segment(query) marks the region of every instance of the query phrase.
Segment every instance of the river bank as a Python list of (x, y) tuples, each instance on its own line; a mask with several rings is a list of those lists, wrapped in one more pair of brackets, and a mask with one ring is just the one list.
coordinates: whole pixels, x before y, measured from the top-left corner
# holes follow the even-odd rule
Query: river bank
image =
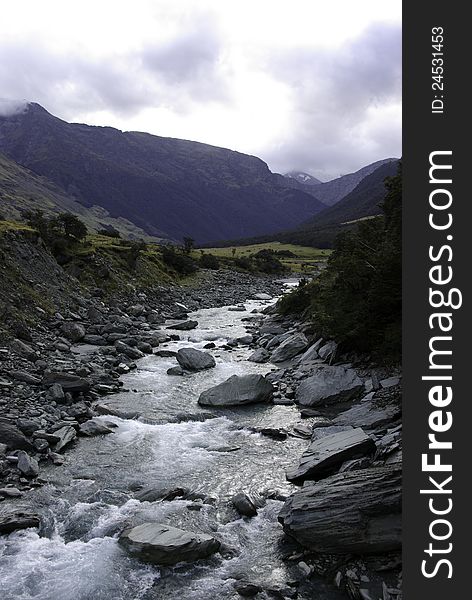
[[(75, 314), (53, 319), (46, 330), (23, 342), (36, 354), (22, 355), (23, 345), (16, 343), (2, 362), (3, 399), (8, 424), (31, 445), (22, 451), (4, 448), (2, 463), (4, 478), (0, 514), (15, 513), (19, 527), (40, 526), (39, 534), (28, 528), (11, 534), (2, 548), (3, 564), (9, 566), (8, 553), (23, 552), (39, 575), (28, 592), (24, 568), (8, 579), (7, 597), (53, 599), (84, 598), (233, 598), (252, 595), (261, 598), (383, 598), (398, 598), (398, 485), (382, 484), (363, 517), (354, 498), (362, 505), (378, 476), (389, 482), (402, 456), (398, 377), (389, 370), (338, 355), (333, 341), (319, 339), (312, 325), (275, 315), (268, 298), (280, 294), (281, 283), (230, 274), (197, 290), (167, 289), (157, 298), (137, 297), (120, 306), (98, 306), (93, 298)], [(214, 536), (220, 545), (219, 554), (191, 565), (155, 569), (127, 556), (117, 547), (117, 537), (124, 528), (150, 521), (163, 522), (183, 530)], [(243, 377), (248, 373), (259, 374), (272, 384), (271, 401), (239, 408), (198, 406), (200, 394), (232, 376)], [(177, 376), (167, 374), (179, 367), (178, 352), (189, 347), (212, 354), (216, 366)], [(325, 510), (318, 524), (311, 516), (321, 510), (310, 502), (337, 487), (338, 512)], [(103, 553), (93, 586), (85, 571)], [(74, 587), (49, 572), (59, 567), (71, 577)], [(115, 560), (124, 573), (114, 582), (110, 571)], [(329, 452), (329, 461), (320, 461), (319, 452)], [(353, 537), (363, 541), (364, 547), (353, 547)], [(348, 436), (359, 429), (364, 433), (354, 440)], [(325, 534), (341, 523), (331, 539)], [(40, 380), (27, 382), (21, 372)], [(330, 438), (323, 449), (315, 444)], [(89, 439), (77, 445), (78, 435)], [(76, 564), (79, 577), (69, 571)], [(53, 565), (47, 565), (46, 556), (53, 557)], [(18, 470), (21, 456), (25, 471)]]

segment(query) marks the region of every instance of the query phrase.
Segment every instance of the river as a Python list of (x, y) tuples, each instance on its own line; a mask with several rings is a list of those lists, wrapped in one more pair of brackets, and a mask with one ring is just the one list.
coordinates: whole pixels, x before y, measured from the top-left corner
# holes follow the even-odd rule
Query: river
[[(22, 507), (41, 513), (43, 523), (41, 530), (23, 530), (0, 538), (0, 575), (2, 600), (208, 600), (241, 598), (234, 589), (235, 580), (251, 581), (273, 591), (260, 593), (256, 598), (283, 598), (300, 574), (296, 561), (282, 560), (290, 545), (284, 538), (277, 516), (283, 504), (280, 499), (269, 499), (254, 518), (240, 518), (230, 503), (231, 496), (242, 490), (277, 497), (289, 494), (294, 488), (286, 482), (284, 472), (306, 448), (306, 441), (290, 436), (281, 442), (250, 430), (269, 423), (289, 429), (300, 420), (296, 407), (266, 405), (223, 410), (200, 408), (196, 402), (200, 393), (235, 374), (268, 373), (273, 365), (257, 365), (246, 360), (252, 350), (242, 345), (233, 350), (219, 348), (229, 339), (245, 335), (247, 323), (243, 319), (254, 309), (259, 310), (265, 303), (258, 301), (247, 301), (247, 312), (232, 312), (227, 307), (201, 310), (189, 316), (199, 322), (198, 329), (180, 335), (182, 339), (165, 345), (165, 349), (174, 350), (184, 347), (201, 348), (211, 340), (218, 347), (210, 351), (218, 362), (214, 369), (181, 377), (166, 375), (167, 368), (177, 365), (175, 358), (163, 358), (152, 355), (138, 361), (138, 369), (123, 377), (123, 391), (106, 399), (107, 404), (121, 411), (138, 411), (139, 419), (104, 418), (117, 426), (113, 434), (83, 440), (66, 452), (64, 466), (43, 468), (41, 475), (49, 482), (13, 504), (15, 511)], [(125, 524), (137, 524), (146, 521), (165, 523), (184, 529), (209, 533), (221, 541), (223, 550), (206, 561), (163, 568), (143, 563), (126, 553), (116, 539)], [(204, 504), (178, 498), (171, 501), (141, 502), (134, 497), (136, 490), (144, 486), (167, 488), (185, 487), (206, 498)], [(298, 599), (335, 600), (346, 597), (322, 580), (314, 578), (300, 587)]]

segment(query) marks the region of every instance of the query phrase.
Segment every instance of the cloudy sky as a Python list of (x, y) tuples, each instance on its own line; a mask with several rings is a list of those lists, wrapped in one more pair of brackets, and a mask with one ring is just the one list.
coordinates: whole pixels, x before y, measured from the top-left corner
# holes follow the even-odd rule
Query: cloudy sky
[(261, 156), (275, 172), (302, 169), (325, 180), (357, 169), (380, 158), (401, 155), (401, 0), (142, 0), (17, 0), (2, 4), (0, 27), (0, 97), (36, 101), (62, 119), (201, 141)]

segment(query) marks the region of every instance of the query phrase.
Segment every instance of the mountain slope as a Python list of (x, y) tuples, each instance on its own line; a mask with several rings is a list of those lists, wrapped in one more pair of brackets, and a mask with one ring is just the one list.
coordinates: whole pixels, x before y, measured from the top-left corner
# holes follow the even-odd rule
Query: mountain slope
[(283, 175), (285, 177), (294, 180), (304, 185), (311, 186), (316, 186), (322, 184), (320, 180), (309, 174), (304, 172), (298, 171), (292, 171)]
[(353, 173), (348, 174), (319, 185), (313, 188), (313, 192), (319, 200), (328, 206), (332, 206), (341, 200), (348, 194), (366, 177), (375, 171), (379, 167), (384, 164), (399, 160), (394, 158), (389, 158), (377, 161)]
[(67, 212), (77, 215), (86, 225), (91, 232), (113, 227), (125, 237), (133, 239), (144, 238), (155, 239), (149, 237), (145, 231), (123, 218), (112, 218), (104, 208), (95, 206), (88, 209), (69, 196), (60, 188), (45, 177), (39, 176), (0, 153), (0, 215), (10, 221), (17, 221), (21, 219), (24, 212), (38, 209), (48, 214), (57, 214), (63, 212)]
[(168, 236), (178, 240), (187, 234), (201, 242), (270, 233), (298, 225), (324, 208), (323, 204), (307, 192), (284, 185), (284, 177), (272, 173), (262, 160), (240, 153), (199, 143), (134, 132), (124, 132), (108, 127), (97, 127), (67, 123), (51, 115), (39, 105), (30, 103), (25, 111), (8, 117), (0, 117), (0, 151), (20, 164), (49, 179), (84, 206), (101, 206), (113, 216), (128, 219), (151, 235)]
[(323, 248), (331, 247), (336, 236), (341, 232), (355, 225), (356, 221), (376, 216), (382, 213), (381, 205), (386, 193), (384, 181), (386, 177), (390, 177), (396, 175), (398, 167), (398, 160), (384, 162), (375, 171), (363, 179), (354, 189), (335, 205), (326, 209), (296, 228), (277, 233), (273, 235), (228, 242), (228, 245), (237, 245), (264, 243), (272, 241)]

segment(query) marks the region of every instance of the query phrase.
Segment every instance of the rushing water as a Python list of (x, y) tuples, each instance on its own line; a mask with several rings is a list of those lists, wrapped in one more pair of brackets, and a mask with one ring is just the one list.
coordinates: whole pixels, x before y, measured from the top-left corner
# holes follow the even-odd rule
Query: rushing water
[[(0, 599), (5, 600), (188, 600), (240, 599), (233, 586), (236, 579), (248, 580), (268, 588), (283, 588), (297, 577), (297, 565), (281, 559), (284, 550), (283, 533), (276, 519), (283, 502), (269, 499), (254, 519), (241, 518), (230, 505), (229, 498), (240, 490), (261, 492), (272, 490), (287, 494), (293, 488), (285, 481), (284, 470), (304, 449), (306, 442), (292, 437), (280, 442), (253, 432), (250, 428), (275, 423), (288, 429), (299, 421), (298, 411), (291, 407), (267, 405), (224, 410), (200, 408), (197, 403), (199, 393), (234, 374), (267, 373), (272, 365), (257, 365), (246, 360), (252, 350), (242, 347), (230, 351), (219, 348), (226, 340), (246, 334), (244, 317), (250, 314), (220, 308), (199, 311), (191, 316), (200, 322), (198, 329), (181, 335), (182, 340), (164, 345), (169, 351), (191, 346), (200, 349), (211, 340), (219, 347), (211, 351), (217, 360), (216, 368), (183, 377), (167, 376), (167, 368), (177, 365), (175, 359), (150, 356), (139, 361), (137, 371), (124, 377), (124, 391), (107, 399), (107, 403), (119, 410), (139, 412), (137, 421), (104, 416), (118, 426), (113, 434), (82, 441), (66, 453), (64, 466), (47, 468), (42, 475), (50, 482), (10, 506), (15, 509), (34, 507), (43, 517), (42, 531), (27, 530), (0, 537)], [(117, 536), (125, 524), (137, 524), (146, 521), (163, 522), (185, 529), (210, 533), (222, 542), (222, 553), (197, 563), (164, 568), (145, 564), (127, 554), (118, 544)], [(133, 490), (150, 485), (161, 488), (186, 487), (208, 498), (199, 511), (191, 500), (141, 502), (135, 499)], [(342, 598), (335, 590), (320, 581), (314, 580), (300, 589), (300, 598), (326, 600)], [(263, 302), (246, 302), (247, 311), (260, 308)], [(261, 594), (258, 598), (274, 597)]]

